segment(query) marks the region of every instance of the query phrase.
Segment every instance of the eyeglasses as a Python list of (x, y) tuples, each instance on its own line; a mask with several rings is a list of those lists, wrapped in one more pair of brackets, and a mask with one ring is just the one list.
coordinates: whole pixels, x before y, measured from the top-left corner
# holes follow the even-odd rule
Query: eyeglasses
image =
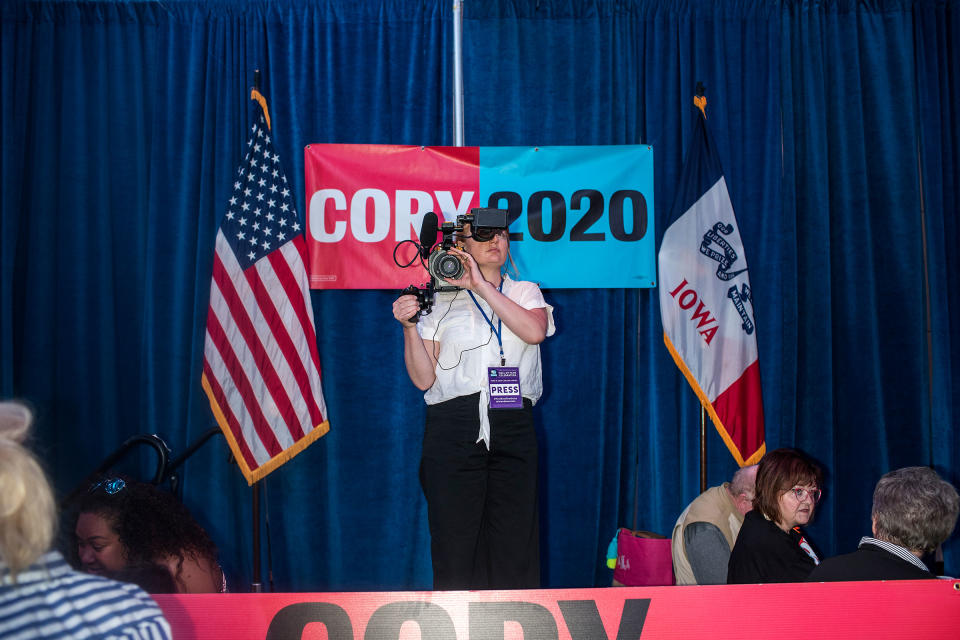
[(806, 496), (809, 496), (814, 503), (818, 502), (822, 494), (821, 490), (818, 488), (809, 489), (800, 487), (795, 487), (790, 490), (795, 496), (797, 500), (802, 502)]
[(102, 480), (91, 486), (88, 491), (90, 495), (102, 487), (105, 492), (109, 495), (114, 495), (123, 490), (126, 486), (126, 482), (120, 478), (111, 478)]
[(471, 237), (478, 242), (487, 242), (499, 235), (506, 235), (507, 231), (505, 228), (479, 228), (472, 231)]

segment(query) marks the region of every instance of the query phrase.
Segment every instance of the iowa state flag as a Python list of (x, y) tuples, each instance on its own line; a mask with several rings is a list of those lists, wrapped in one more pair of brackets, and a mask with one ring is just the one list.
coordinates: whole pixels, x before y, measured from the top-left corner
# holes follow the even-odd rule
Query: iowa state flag
[(700, 107), (693, 141), (687, 153), (677, 196), (658, 256), (660, 305), (666, 347), (707, 411), (731, 453), (740, 466), (756, 463), (765, 453), (764, 419), (752, 298), (745, 254), (723, 173)]

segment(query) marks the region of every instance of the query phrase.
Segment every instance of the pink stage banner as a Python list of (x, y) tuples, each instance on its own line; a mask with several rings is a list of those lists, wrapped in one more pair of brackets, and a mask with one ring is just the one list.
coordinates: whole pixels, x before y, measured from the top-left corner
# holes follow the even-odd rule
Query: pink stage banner
[[(305, 178), (308, 202), (307, 222), (310, 286), (315, 289), (366, 289), (401, 288), (428, 280), (427, 272), (418, 262), (406, 269), (398, 268), (392, 254), (399, 241), (418, 239), (423, 217), (429, 211), (437, 212), (441, 222), (465, 214), (479, 205), (478, 177), (479, 147), (432, 147), (350, 144), (317, 144), (305, 148)], [(415, 255), (415, 248), (407, 243), (397, 254), (404, 264)]]
[(310, 640), (530, 640), (616, 640), (709, 638), (713, 640), (733, 639), (840, 638), (956, 640), (960, 626), (960, 582), (951, 580), (710, 586), (689, 586), (509, 591), (169, 595), (154, 595), (171, 624), (177, 640), (224, 638)]

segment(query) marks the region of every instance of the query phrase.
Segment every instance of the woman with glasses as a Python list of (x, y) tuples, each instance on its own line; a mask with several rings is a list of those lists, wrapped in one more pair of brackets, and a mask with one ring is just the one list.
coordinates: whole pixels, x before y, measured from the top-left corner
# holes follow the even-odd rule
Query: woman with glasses
[(798, 450), (782, 448), (768, 453), (761, 459), (758, 467), (753, 510), (747, 513), (729, 560), (727, 584), (786, 582), (803, 581), (820, 561), (813, 547), (805, 537), (801, 528), (811, 521), (821, 495), (822, 471), (806, 454)]
[(464, 268), (461, 278), (446, 280), (459, 290), (438, 292), (431, 313), (416, 321), (419, 305), (415, 296), (403, 295), (393, 303), (393, 316), (403, 326), (405, 367), (412, 382), (425, 393), (427, 408), (419, 479), (427, 502), (435, 589), (537, 588), (540, 584), (539, 555), (537, 441), (532, 408), (543, 392), (539, 343), (554, 333), (553, 312), (536, 283), (514, 280), (502, 272), (510, 250), (508, 229), (478, 229), (474, 234), (467, 223), (460, 237), (464, 249), (450, 248)]
[[(224, 575), (216, 559), (216, 547), (207, 533), (193, 518), (185, 506), (171, 494), (147, 483), (117, 477), (104, 479), (94, 484), (80, 501), (74, 530), (77, 559), (82, 571), (138, 583), (150, 592), (213, 593), (226, 591)], [(162, 575), (159, 570), (167, 570), (172, 580), (158, 580)]]

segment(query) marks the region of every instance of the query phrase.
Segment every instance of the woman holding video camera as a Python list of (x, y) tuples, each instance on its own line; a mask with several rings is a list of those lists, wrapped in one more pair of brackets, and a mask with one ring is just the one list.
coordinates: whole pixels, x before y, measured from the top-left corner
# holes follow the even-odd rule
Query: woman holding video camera
[(539, 343), (554, 332), (553, 312), (535, 283), (514, 280), (502, 273), (509, 251), (509, 236), (506, 228), (472, 230), (466, 222), (460, 235), (464, 249), (450, 248), (464, 266), (461, 278), (446, 280), (459, 290), (437, 292), (432, 312), (413, 322), (420, 306), (415, 295), (402, 295), (393, 304), (393, 316), (403, 325), (405, 366), (411, 381), (425, 393), (427, 410), (419, 478), (427, 501), (435, 590), (534, 588), (540, 587), (539, 551), (537, 441), (532, 408), (543, 392)]

